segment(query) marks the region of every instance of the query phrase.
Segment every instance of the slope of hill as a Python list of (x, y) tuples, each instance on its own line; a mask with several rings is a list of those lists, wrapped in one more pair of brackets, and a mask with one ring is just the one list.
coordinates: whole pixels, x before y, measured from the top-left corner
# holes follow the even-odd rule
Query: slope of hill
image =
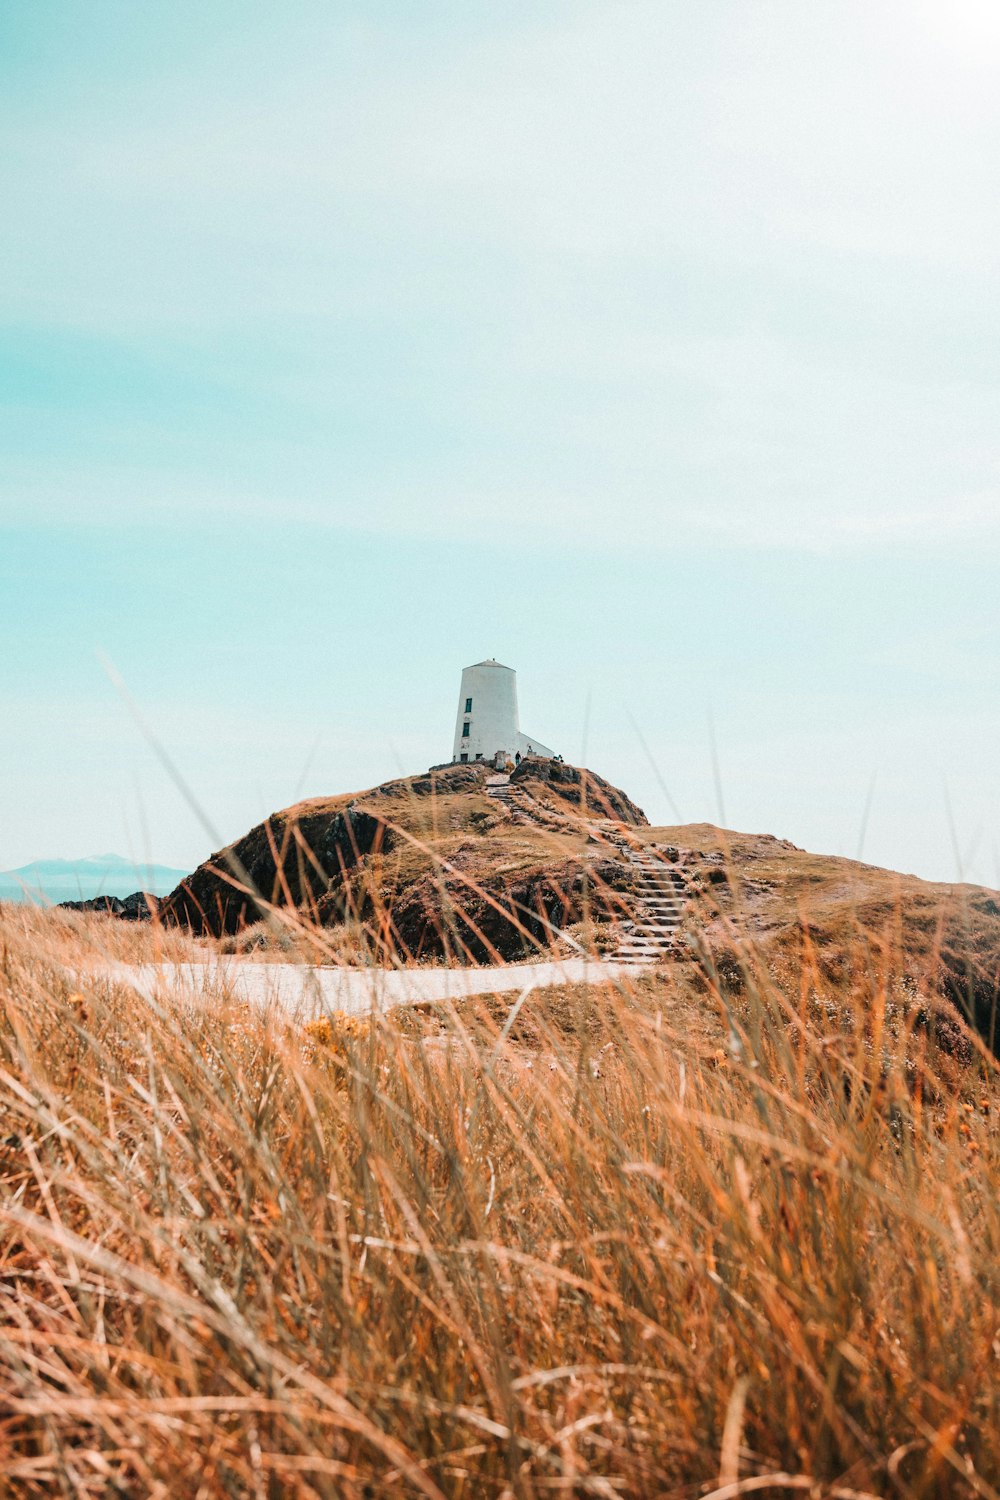
[(168, 894), (189, 872), (157, 864), (143, 864), (111, 853), (74, 860), (38, 860), (16, 869), (0, 872), (0, 901), (23, 902), (46, 905), (69, 901), (81, 901), (103, 896), (122, 898), (141, 889), (158, 896)]
[(645, 851), (677, 874), (685, 896), (683, 923), (674, 956), (698, 952), (717, 966), (733, 991), (765, 972), (775, 980), (801, 973), (803, 955), (825, 985), (847, 991), (877, 971), (888, 989), (946, 999), (970, 1019), (990, 1046), (997, 1046), (997, 995), (1000, 988), (1000, 896), (982, 888), (931, 883), (841, 858), (813, 855), (773, 836), (741, 834), (705, 824), (653, 829), (628, 797), (592, 772), (558, 763), (525, 761), (511, 780), (524, 799), (501, 801), (482, 766), (457, 766), (389, 783), (354, 796), (305, 801), (274, 815), (227, 849), (217, 852), (174, 890), (160, 910), (165, 921), (245, 947), (270, 946), (276, 931), (319, 935), (329, 957), (391, 963), (446, 958), (464, 962), (495, 962), (573, 946), (612, 950), (644, 899), (631, 851)]
[(489, 794), (487, 767), (461, 765), (387, 783), (359, 795), (305, 801), (275, 814), (228, 848), (215, 853), (172, 893), (162, 907), (163, 918), (215, 936), (237, 933), (273, 910), (295, 911), (315, 927), (359, 930), (372, 957), (392, 960), (452, 956), (473, 962), (512, 958), (548, 945), (556, 933), (580, 922), (586, 915), (606, 919), (625, 911), (634, 875), (612, 848), (593, 841), (581, 815), (581, 796), (594, 817), (603, 812), (637, 828), (646, 820), (626, 796), (597, 775), (562, 765), (531, 774), (532, 761), (523, 763), (521, 780), (566, 810), (546, 826), (525, 820)]
[(691, 871), (692, 900), (687, 920), (688, 933), (733, 989), (739, 990), (764, 972), (800, 986), (803, 966), (825, 992), (857, 992), (877, 976), (887, 993), (942, 995), (953, 1004), (995, 1051), (999, 1048), (998, 1001), (1000, 994), (1000, 893), (972, 885), (931, 882), (841, 857), (815, 855), (771, 836), (743, 834), (704, 824), (650, 830), (646, 836), (676, 844), (679, 858)]
[[(482, 772), (459, 769), (287, 809), (199, 869), (167, 905), (173, 920), (225, 932), (221, 939), (88, 913), (0, 907), (0, 1219), (11, 1326), (0, 1340), (1, 1465), (12, 1493), (51, 1494), (69, 1473), (75, 1494), (299, 1494), (323, 1500), (408, 1496), (735, 1496), (752, 1493), (985, 1500), (1000, 1469), (1000, 1385), (992, 1378), (1000, 1336), (999, 1067), (955, 1017), (969, 998), (988, 1037), (1000, 949), (1000, 898), (972, 887), (936, 885), (704, 824), (654, 830), (611, 788), (573, 767), (528, 768), (511, 787), (488, 788)], [(506, 945), (562, 943), (540, 919), (555, 889), (585, 942), (638, 901), (635, 856), (664, 863), (683, 885), (687, 958), (598, 982), (309, 1021), (247, 1005), (225, 976), (199, 992), (166, 986), (154, 1005), (140, 1004), (126, 964), (109, 973), (107, 957), (199, 962), (227, 944), (300, 932), (386, 958), (408, 941), (490, 949), (470, 910)]]
[[(598, 1497), (813, 1496), (834, 1500), (990, 1500), (1000, 1468), (1000, 1280), (1000, 1069), (976, 1049), (943, 1049), (897, 1005), (880, 953), (862, 939), (857, 986), (825, 975), (813, 920), (789, 938), (787, 985), (773, 984), (763, 954), (780, 955), (785, 918), (771, 872), (816, 900), (817, 917), (836, 931), (845, 870), (768, 840), (740, 840), (728, 868), (714, 829), (676, 829), (677, 854), (700, 893), (693, 921), (713, 944), (702, 963), (675, 963), (616, 982), (298, 1024), (247, 1005), (223, 982), (204, 993), (165, 989), (152, 1006), (139, 1002), (127, 971), (88, 973), (88, 954), (162, 946), (176, 958), (215, 943), (89, 914), (0, 907), (0, 1223), (6, 1320), (0, 1340), (0, 1464), (7, 1494), (22, 1496), (292, 1496), (306, 1500)], [(893, 893), (892, 877), (869, 872), (869, 890)], [(744, 924), (729, 905), (758, 903)]]

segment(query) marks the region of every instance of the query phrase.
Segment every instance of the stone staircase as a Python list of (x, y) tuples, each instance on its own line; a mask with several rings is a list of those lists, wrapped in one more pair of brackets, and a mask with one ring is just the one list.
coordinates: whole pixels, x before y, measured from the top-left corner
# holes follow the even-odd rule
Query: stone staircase
[(628, 834), (624, 826), (610, 819), (581, 820), (556, 811), (517, 785), (511, 785), (509, 776), (498, 773), (487, 778), (486, 794), (506, 807), (515, 822), (537, 826), (556, 832), (586, 832), (594, 842), (602, 844), (634, 868), (636, 901), (633, 917), (622, 924), (623, 934), (617, 949), (605, 956), (611, 960), (638, 965), (646, 965), (677, 951), (677, 936), (689, 894), (684, 875), (653, 846), (647, 846)]
[(645, 846), (635, 845), (608, 832), (608, 840), (616, 844), (623, 859), (635, 869), (637, 906), (633, 922), (627, 927), (616, 951), (608, 956), (616, 960), (639, 964), (651, 962), (676, 951), (677, 937), (688, 895), (684, 876), (657, 852)]
[(485, 789), (487, 796), (501, 803), (511, 814), (515, 822), (525, 824), (537, 821), (528, 810), (528, 804), (531, 800), (522, 791), (520, 787), (511, 785), (509, 774), (497, 773), (487, 777)]

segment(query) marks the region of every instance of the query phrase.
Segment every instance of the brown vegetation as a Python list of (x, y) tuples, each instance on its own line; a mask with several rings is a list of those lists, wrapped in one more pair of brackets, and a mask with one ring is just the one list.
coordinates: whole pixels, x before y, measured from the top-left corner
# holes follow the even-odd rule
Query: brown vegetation
[(485, 795), (486, 766), (462, 765), (388, 783), (352, 797), (311, 800), (274, 814), (230, 847), (214, 854), (161, 905), (162, 920), (215, 936), (235, 935), (275, 912), (298, 912), (309, 931), (358, 928), (365, 946), (383, 961), (453, 958), (466, 963), (523, 957), (585, 919), (611, 920), (625, 909), (620, 893), (629, 887), (631, 874), (611, 850), (589, 844), (583, 817), (619, 816), (630, 826), (646, 819), (628, 798), (597, 775), (558, 763), (524, 762), (515, 776), (553, 808), (549, 827), (515, 821), (509, 809)]
[(607, 952), (634, 909), (635, 871), (599, 832), (608, 816), (634, 845), (650, 845), (684, 874), (690, 899), (686, 936), (693, 947), (737, 984), (749, 973), (796, 973), (804, 935), (822, 972), (835, 991), (865, 988), (872, 965), (879, 964), (913, 994), (944, 995), (995, 1051), (1000, 1049), (1000, 896), (980, 888), (930, 883), (849, 860), (813, 855), (771, 836), (740, 834), (704, 824), (652, 829), (630, 798), (594, 773), (557, 762), (524, 761), (511, 780), (531, 795), (534, 821), (524, 821), (486, 794), (486, 767), (463, 764), (385, 784), (358, 795), (306, 801), (272, 816), (230, 847), (213, 855), (160, 906), (161, 920), (198, 934), (225, 937), (230, 951), (321, 962), (511, 961), (541, 952), (569, 952), (575, 942)]
[(651, 830), (647, 837), (672, 841), (687, 859), (696, 898), (689, 915), (689, 932), (699, 947), (715, 956), (738, 985), (749, 973), (771, 973), (794, 985), (804, 951), (832, 994), (865, 993), (873, 971), (883, 972), (911, 996), (943, 997), (976, 1029), (988, 1047), (1000, 1054), (1000, 894), (979, 887), (929, 882), (846, 859), (811, 854), (774, 837), (741, 834), (704, 825)]
[(116, 943), (115, 957), (204, 952), (183, 934), (96, 918), (0, 909), (0, 1464), (9, 1492), (27, 1496), (481, 1497), (765, 1495), (995, 1497), (1000, 1458), (996, 1063), (957, 1020), (963, 1046), (945, 1045), (932, 1024), (943, 1004), (921, 975), (936, 933), (909, 966), (899, 940), (908, 920), (898, 903), (832, 967), (814, 915), (768, 926), (770, 870), (796, 853), (776, 848), (757, 859), (754, 894), (739, 850), (718, 881), (706, 833), (691, 873), (703, 891), (704, 956), (617, 987), (565, 990), (295, 1028), (236, 1006), (228, 995), (147, 1006), (124, 984), (83, 978), (96, 944)]

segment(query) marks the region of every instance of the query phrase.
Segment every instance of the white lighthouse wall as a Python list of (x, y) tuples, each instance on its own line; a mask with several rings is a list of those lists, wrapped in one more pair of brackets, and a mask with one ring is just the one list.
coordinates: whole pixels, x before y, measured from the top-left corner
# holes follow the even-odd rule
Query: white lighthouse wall
[(532, 737), (519, 733), (517, 739), (516, 752), (519, 752), (522, 758), (533, 755), (551, 759), (555, 757), (555, 752), (551, 749)]
[[(519, 735), (516, 672), (498, 663), (484, 662), (465, 668), (462, 676), (452, 759), (459, 760), (465, 754), (470, 762), (480, 758), (491, 759), (501, 750), (511, 755)], [(465, 711), (470, 699), (472, 705), (470, 713)], [(463, 733), (465, 725), (469, 726), (468, 734)]]
[(453, 760), (460, 761), (464, 754), (471, 763), (477, 759), (493, 760), (499, 751), (511, 759), (534, 754), (552, 758), (554, 752), (540, 742), (521, 733), (519, 723), (516, 672), (498, 662), (488, 661), (465, 668), (462, 676), (453, 749)]

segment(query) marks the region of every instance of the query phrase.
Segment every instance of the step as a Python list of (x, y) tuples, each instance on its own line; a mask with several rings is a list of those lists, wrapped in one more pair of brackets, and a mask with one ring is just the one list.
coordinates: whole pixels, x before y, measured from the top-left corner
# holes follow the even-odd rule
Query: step
[(640, 941), (635, 941), (620, 945), (619, 952), (660, 952), (673, 945), (666, 942)]

